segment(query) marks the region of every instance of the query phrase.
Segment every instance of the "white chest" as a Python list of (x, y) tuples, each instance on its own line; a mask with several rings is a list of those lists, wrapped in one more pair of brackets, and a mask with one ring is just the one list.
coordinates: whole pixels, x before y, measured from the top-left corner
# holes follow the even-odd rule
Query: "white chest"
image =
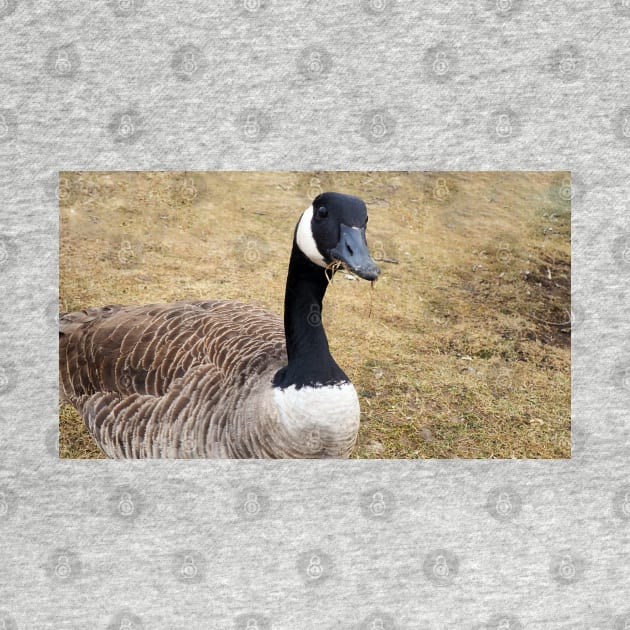
[(340, 457), (347, 456), (353, 445), (358, 431), (360, 416), (359, 401), (354, 387), (350, 382), (338, 385), (315, 387), (303, 387), (298, 389), (294, 386), (274, 390), (274, 401), (278, 415), (278, 420), (295, 449), (303, 448), (307, 456), (311, 453), (315, 456), (322, 451), (332, 457)]

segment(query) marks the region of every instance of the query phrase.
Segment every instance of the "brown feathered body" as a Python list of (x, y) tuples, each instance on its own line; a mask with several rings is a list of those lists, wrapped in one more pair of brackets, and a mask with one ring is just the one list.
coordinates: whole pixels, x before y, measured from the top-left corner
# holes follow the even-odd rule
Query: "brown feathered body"
[(63, 397), (77, 409), (98, 446), (111, 458), (188, 458), (211, 457), (244, 458), (345, 457), (349, 455), (356, 437), (356, 426), (346, 435), (329, 435), (318, 430), (317, 439), (313, 440), (313, 426), (300, 427), (281, 422), (272, 385), (273, 376), (287, 361), (283, 322), (276, 314), (251, 305), (225, 301), (190, 301), (138, 306), (106, 306), (63, 315), (60, 319), (60, 378)]

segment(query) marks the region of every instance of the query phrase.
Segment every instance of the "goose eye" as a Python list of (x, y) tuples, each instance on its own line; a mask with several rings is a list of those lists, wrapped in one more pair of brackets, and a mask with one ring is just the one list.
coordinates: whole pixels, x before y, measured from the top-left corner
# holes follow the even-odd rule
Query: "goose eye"
[(321, 206), (317, 208), (316, 213), (316, 218), (321, 219), (326, 218), (328, 215), (328, 211), (326, 207), (325, 206)]

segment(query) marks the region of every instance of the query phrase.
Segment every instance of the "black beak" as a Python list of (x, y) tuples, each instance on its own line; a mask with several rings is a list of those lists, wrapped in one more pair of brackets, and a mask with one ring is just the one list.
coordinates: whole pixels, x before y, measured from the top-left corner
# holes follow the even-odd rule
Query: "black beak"
[(372, 281), (376, 280), (380, 272), (379, 268), (371, 257), (368, 251), (364, 228), (350, 227), (341, 223), (339, 243), (330, 251), (330, 256), (334, 259), (343, 262), (349, 270), (364, 279)]

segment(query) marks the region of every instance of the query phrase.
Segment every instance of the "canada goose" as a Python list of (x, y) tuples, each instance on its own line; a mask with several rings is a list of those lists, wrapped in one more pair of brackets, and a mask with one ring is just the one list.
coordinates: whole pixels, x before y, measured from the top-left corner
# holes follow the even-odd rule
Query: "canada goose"
[(374, 281), (380, 272), (368, 251), (365, 232), (368, 217), (365, 203), (357, 197), (329, 191), (318, 196), (300, 218), (295, 229), (286, 285), (283, 323), (275, 314), (255, 306), (229, 301), (193, 301), (135, 306), (110, 305), (65, 314), (60, 317), (60, 379), (64, 398), (78, 410), (95, 441), (109, 458), (305, 458), (348, 457), (357, 438), (360, 410), (355, 388), (331, 355), (321, 319), (322, 300), (335, 269), (341, 265), (362, 278)]

